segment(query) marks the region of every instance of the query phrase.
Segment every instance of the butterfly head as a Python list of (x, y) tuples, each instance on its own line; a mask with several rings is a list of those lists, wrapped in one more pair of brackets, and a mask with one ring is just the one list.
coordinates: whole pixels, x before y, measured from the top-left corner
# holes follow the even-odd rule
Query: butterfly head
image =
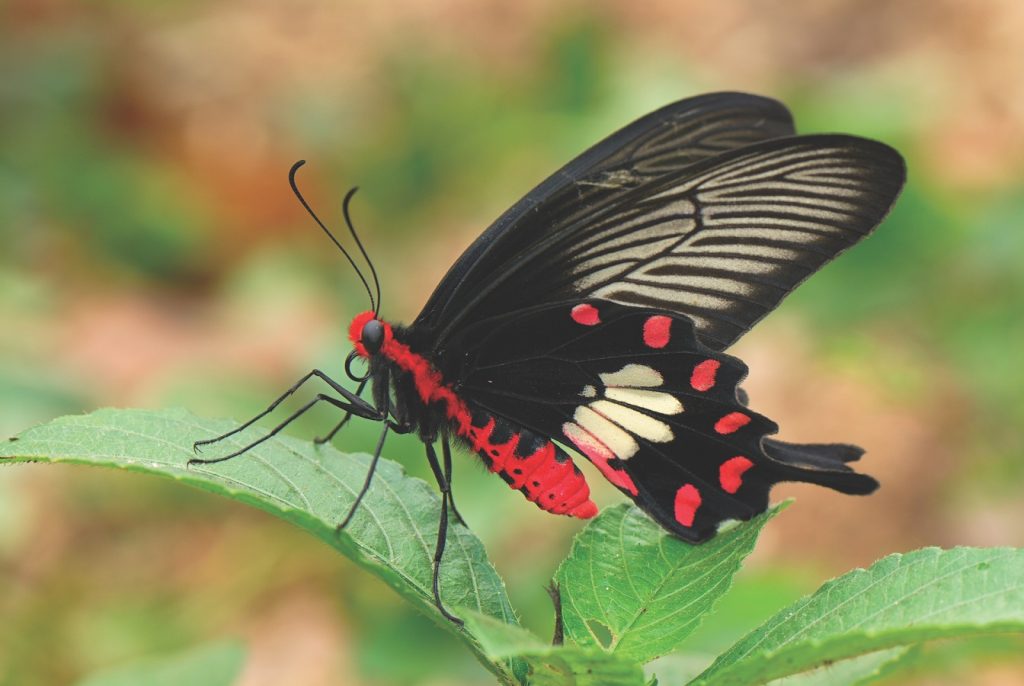
[(381, 350), (392, 337), (392, 331), (390, 325), (378, 319), (373, 311), (366, 311), (356, 316), (351, 322), (349, 330), (349, 336), (354, 346), (356, 353), (361, 357), (369, 359), (378, 354)]

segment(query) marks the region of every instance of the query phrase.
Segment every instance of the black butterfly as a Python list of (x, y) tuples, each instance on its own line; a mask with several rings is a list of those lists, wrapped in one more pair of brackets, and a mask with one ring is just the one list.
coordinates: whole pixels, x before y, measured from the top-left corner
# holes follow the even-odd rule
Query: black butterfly
[[(374, 466), (389, 430), (418, 433), (444, 497), (434, 568), (434, 594), (439, 610), (455, 622), (440, 601), (437, 580), (451, 500), (451, 439), (475, 451), (489, 468), (545, 511), (588, 519), (598, 513), (584, 478), (563, 446), (582, 453), (614, 484), (668, 531), (695, 544), (712, 537), (723, 520), (745, 520), (767, 509), (769, 488), (780, 481), (806, 481), (851, 494), (871, 494), (878, 482), (847, 467), (863, 450), (846, 444), (792, 444), (768, 438), (778, 426), (748, 408), (739, 383), (747, 373), (744, 363), (722, 352), (812, 273), (872, 231), (890, 209), (903, 184), (906, 170), (899, 154), (881, 143), (844, 135), (795, 135), (790, 113), (775, 100), (738, 93), (718, 93), (678, 101), (640, 119), (589, 149), (535, 188), (485, 231), (450, 269), (410, 327), (380, 320), (380, 287), (372, 264), (371, 310), (355, 317), (349, 330), (354, 346), (345, 371), (361, 384), (355, 395), (316, 369), (241, 430), (263, 416), (313, 375), (325, 380), (344, 400), (320, 394), (272, 431), (263, 441), (318, 401), (326, 401), (348, 412), (326, 441), (353, 415), (384, 422)], [(359, 377), (351, 367), (357, 357), (368, 361), (368, 373)], [(358, 397), (371, 381), (373, 403)], [(443, 464), (433, 448), (441, 443)]]

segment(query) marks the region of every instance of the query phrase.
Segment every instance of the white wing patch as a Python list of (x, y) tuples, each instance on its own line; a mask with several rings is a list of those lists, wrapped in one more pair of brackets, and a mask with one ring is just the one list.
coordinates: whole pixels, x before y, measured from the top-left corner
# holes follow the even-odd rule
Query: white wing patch
[(563, 425), (563, 433), (589, 457), (596, 444), (619, 460), (627, 460), (640, 450), (635, 436), (652, 442), (665, 443), (672, 441), (674, 437), (670, 426), (649, 413), (673, 415), (683, 412), (683, 405), (677, 398), (669, 393), (652, 389), (663, 385), (663, 376), (656, 370), (646, 365), (628, 364), (617, 371), (599, 375), (604, 387), (601, 391), (588, 384), (579, 395), (595, 400), (577, 408), (571, 421)]
[(579, 406), (574, 413), (574, 419), (579, 428), (595, 437), (617, 457), (624, 459), (633, 455), (638, 451), (639, 447), (635, 440), (628, 432), (608, 418), (588, 406)]
[(622, 387), (627, 388), (650, 387), (662, 386), (663, 378), (659, 372), (648, 366), (636, 364), (626, 364), (618, 372), (600, 374), (601, 381), (607, 387)]
[(607, 387), (605, 391), (605, 397), (616, 402), (644, 408), (661, 414), (670, 415), (678, 414), (683, 411), (683, 406), (677, 398), (669, 394), (657, 391), (631, 388)]

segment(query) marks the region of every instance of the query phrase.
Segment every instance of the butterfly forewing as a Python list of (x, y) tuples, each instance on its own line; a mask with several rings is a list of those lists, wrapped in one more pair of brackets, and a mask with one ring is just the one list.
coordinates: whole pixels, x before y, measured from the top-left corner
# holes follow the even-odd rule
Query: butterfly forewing
[[(507, 294), (523, 287), (515, 268), (550, 244), (590, 224), (597, 215), (614, 214), (625, 207), (628, 193), (702, 161), (744, 146), (794, 134), (792, 118), (785, 106), (772, 99), (740, 93), (715, 93), (682, 100), (649, 114), (606, 138), (553, 174), (502, 215), (470, 247), (450, 269), (414, 323), (420, 330), (432, 330), (440, 343), (464, 325), (497, 310), (486, 305), (476, 297), (487, 291), (489, 302), (502, 302)], [(498, 311), (509, 311), (531, 304), (551, 301), (541, 290), (541, 299), (532, 302), (527, 298), (518, 298), (515, 307), (497, 306)], [(565, 271), (547, 273), (546, 278), (560, 280)], [(552, 251), (563, 249), (552, 244)]]
[(702, 343), (719, 351), (729, 346), (814, 271), (868, 234), (887, 213), (903, 181), (903, 162), (897, 153), (882, 144), (847, 136), (827, 135), (775, 139), (732, 150), (674, 171), (607, 189), (607, 202), (575, 204), (575, 216), (558, 211), (557, 197), (535, 207), (520, 219), (526, 227), (515, 235), (534, 235), (532, 243), (507, 244), (501, 264), (494, 265), (487, 281), (468, 294), (457, 288), (451, 297), (465, 302), (457, 329), (449, 324), (450, 339), (468, 334), (474, 322), (492, 315), (572, 298), (594, 297), (688, 314)]

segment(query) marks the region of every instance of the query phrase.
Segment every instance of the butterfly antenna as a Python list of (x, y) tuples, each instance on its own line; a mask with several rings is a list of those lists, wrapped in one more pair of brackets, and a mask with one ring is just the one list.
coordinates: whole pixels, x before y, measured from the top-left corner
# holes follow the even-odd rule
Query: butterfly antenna
[[(298, 169), (305, 164), (305, 160), (298, 160), (289, 171), (289, 183), (294, 194), (308, 213), (344, 255), (359, 277), (370, 299), (371, 308), (375, 313), (380, 309), (367, 280), (351, 256), (314, 212), (299, 190), (295, 179)], [(375, 282), (377, 276), (374, 274)]]
[(366, 262), (369, 266), (376, 291), (377, 299), (376, 297), (377, 306), (375, 310), (375, 314), (379, 314), (382, 296), (379, 278), (374, 265), (357, 234), (357, 233), (351, 220), (349, 208), (351, 200), (359, 188), (354, 186), (346, 195), (343, 202), (343, 212), (344, 218), (352, 236)]

